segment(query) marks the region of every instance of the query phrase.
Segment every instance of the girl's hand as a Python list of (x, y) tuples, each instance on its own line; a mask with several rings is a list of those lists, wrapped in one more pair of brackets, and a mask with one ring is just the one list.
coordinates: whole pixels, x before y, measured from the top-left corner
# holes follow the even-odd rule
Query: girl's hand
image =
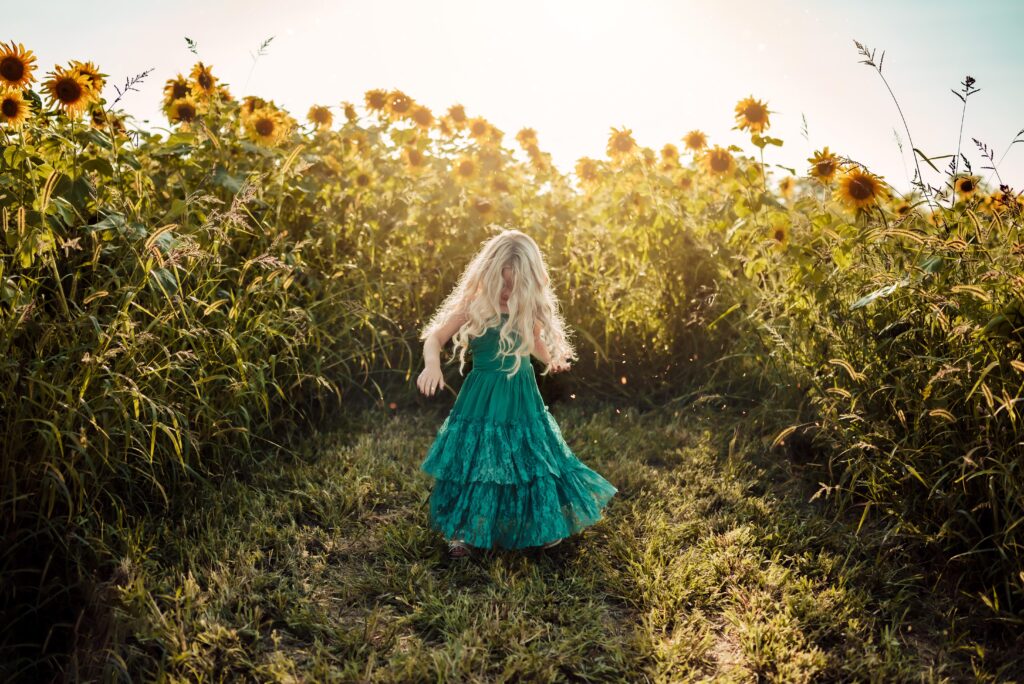
[(433, 366), (426, 366), (417, 379), (417, 386), (424, 395), (432, 397), (438, 388), (444, 389), (444, 377), (440, 368)]

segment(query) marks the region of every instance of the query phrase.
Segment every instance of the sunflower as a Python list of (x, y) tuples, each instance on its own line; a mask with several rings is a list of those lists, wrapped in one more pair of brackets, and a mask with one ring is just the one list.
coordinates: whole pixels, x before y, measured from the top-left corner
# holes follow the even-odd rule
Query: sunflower
[(380, 89), (373, 89), (365, 92), (364, 97), (365, 104), (368, 109), (379, 114), (384, 112), (388, 103), (388, 94), (386, 90)]
[(673, 143), (666, 143), (661, 150), (662, 159), (669, 162), (678, 162), (679, 152), (678, 148)]
[(307, 118), (311, 123), (315, 124), (318, 129), (329, 129), (333, 121), (333, 115), (328, 107), (320, 105), (312, 105), (307, 114)]
[(442, 137), (449, 138), (453, 137), (456, 131), (455, 126), (449, 117), (445, 116), (438, 121), (438, 130)]
[(582, 183), (587, 184), (593, 183), (597, 181), (599, 177), (598, 172), (598, 162), (592, 158), (586, 157), (582, 157), (577, 162), (575, 166), (575, 173)]
[(432, 112), (428, 107), (421, 105), (414, 105), (411, 115), (411, 118), (416, 125), (422, 129), (429, 129), (434, 121), (434, 116)]
[(795, 179), (791, 176), (787, 176), (780, 180), (778, 185), (779, 191), (783, 198), (789, 199), (792, 197), (795, 187)]
[(70, 65), (73, 71), (84, 76), (89, 84), (90, 88), (94, 93), (98, 97), (103, 89), (107, 75), (99, 72), (98, 68), (92, 61), (82, 62), (75, 60), (71, 60)]
[(813, 156), (806, 160), (812, 164), (809, 170), (809, 175), (816, 178), (821, 182), (827, 185), (832, 182), (840, 166), (839, 160), (834, 154), (830, 153), (826, 145), (821, 151), (815, 151)]
[(199, 110), (195, 99), (190, 95), (176, 100), (168, 107), (167, 112), (168, 119), (173, 123), (182, 124), (182, 127), (187, 130), (191, 123), (195, 121), (199, 114)]
[(480, 215), (487, 215), (491, 213), (494, 207), (491, 201), (485, 197), (476, 197), (473, 202), (473, 207)]
[(487, 145), (495, 146), (496, 147), (501, 145), (504, 136), (504, 132), (492, 124), (489, 124), (489, 131), (486, 137), (482, 142)]
[(736, 165), (733, 157), (728, 150), (717, 145), (707, 151), (704, 157), (704, 162), (708, 171), (713, 175), (725, 175), (729, 174), (734, 170)]
[(19, 127), (26, 121), (29, 113), (28, 105), (23, 98), (21, 90), (8, 90), (0, 92), (0, 121), (12, 127)]
[(246, 119), (246, 127), (249, 138), (258, 143), (269, 146), (275, 146), (286, 136), (288, 127), (287, 117), (279, 110), (266, 106), (255, 111)]
[(886, 192), (880, 177), (856, 167), (845, 172), (839, 180), (835, 195), (837, 199), (845, 203), (852, 208), (859, 209), (872, 205), (878, 200), (886, 196)]
[(466, 125), (469, 133), (471, 136), (479, 141), (487, 137), (490, 131), (490, 124), (482, 117), (475, 117), (469, 120), (468, 120)]
[(180, 73), (174, 78), (167, 80), (163, 90), (164, 96), (164, 106), (168, 107), (176, 100), (183, 98), (191, 94), (191, 87), (189, 81)]
[(775, 241), (775, 247), (781, 251), (785, 249), (788, 245), (790, 237), (790, 226), (788, 222), (784, 221), (779, 221), (770, 225), (768, 229), (769, 237)]
[(341, 102), (345, 116), (348, 121), (355, 121), (358, 117), (355, 107), (352, 103), (346, 102)]
[(978, 188), (978, 178), (974, 176), (960, 176), (955, 180), (954, 187), (956, 192), (961, 198), (966, 199), (970, 197), (976, 193)]
[(454, 167), (454, 172), (456, 180), (463, 181), (467, 181), (476, 177), (479, 172), (479, 166), (476, 160), (471, 156), (467, 155), (463, 155), (457, 162)]
[(34, 63), (36, 59), (31, 50), (26, 50), (22, 44), (15, 44), (12, 40), (9, 44), (0, 43), (0, 85), (12, 89), (22, 89), (36, 79), (32, 73), (35, 69)]
[(496, 175), (492, 177), (492, 186), (493, 190), (500, 193), (504, 193), (510, 191), (510, 186), (507, 180), (506, 180), (500, 176)]
[(455, 128), (460, 128), (467, 123), (468, 119), (464, 109), (464, 106), (460, 104), (456, 104), (449, 107), (447, 115), (450, 120), (455, 124)]
[(693, 178), (688, 172), (682, 172), (677, 176), (676, 183), (677, 187), (682, 190), (685, 191), (689, 190), (693, 185)]
[(531, 145), (536, 146), (538, 143), (536, 131), (532, 128), (523, 128), (516, 134), (515, 138), (524, 149), (530, 147)]
[(405, 119), (410, 113), (415, 103), (410, 97), (400, 90), (392, 90), (388, 95), (387, 106), (387, 110), (390, 115), (398, 119)]
[(368, 172), (364, 170), (357, 173), (355, 179), (355, 185), (361, 188), (365, 188), (371, 185), (373, 179), (372, 175)]
[(707, 146), (707, 139), (705, 134), (699, 130), (692, 130), (686, 134), (683, 138), (684, 143), (686, 148), (694, 152), (697, 152), (703, 149)]
[(422, 170), (426, 165), (426, 157), (420, 149), (410, 146), (405, 146), (403, 149), (403, 158), (408, 168), (415, 171)]
[(256, 111), (267, 107), (269, 103), (261, 98), (254, 96), (244, 96), (240, 109), (240, 115), (244, 124), (244, 121)]
[(211, 67), (205, 65), (200, 61), (195, 64), (190, 74), (192, 81), (196, 86), (194, 89), (199, 96), (208, 96), (213, 95), (216, 91), (216, 84), (217, 78), (211, 73)]
[(625, 157), (636, 151), (637, 145), (632, 135), (631, 129), (624, 128), (620, 130), (613, 127), (611, 130), (606, 149), (608, 156), (615, 159)]
[(54, 70), (48, 74), (50, 78), (43, 84), (51, 104), (59, 107), (64, 110), (67, 115), (73, 118), (78, 118), (93, 100), (95, 96), (86, 77), (72, 69), (65, 69), (59, 66), (55, 66)]
[(769, 111), (765, 103), (759, 101), (750, 96), (738, 102), (735, 108), (735, 116), (738, 128), (742, 130), (748, 130), (754, 134), (758, 134), (769, 128)]
[(657, 161), (657, 155), (654, 150), (646, 146), (640, 149), (644, 165), (648, 167), (652, 167)]
[(910, 202), (905, 199), (902, 199), (892, 206), (892, 210), (897, 216), (904, 217), (910, 215), (912, 212), (913, 208)]

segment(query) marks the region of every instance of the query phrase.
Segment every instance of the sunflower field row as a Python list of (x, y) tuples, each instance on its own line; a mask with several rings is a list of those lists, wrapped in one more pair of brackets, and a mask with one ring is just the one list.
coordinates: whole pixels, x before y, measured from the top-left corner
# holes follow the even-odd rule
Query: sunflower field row
[(736, 103), (736, 128), (750, 135), (752, 150), (713, 144), (697, 129), (656, 151), (638, 144), (629, 129), (611, 129), (604, 159), (581, 158), (570, 176), (557, 170), (532, 129), (519, 130), (511, 147), (499, 127), (455, 104), (441, 117), (398, 90), (368, 90), (360, 105), (312, 106), (302, 123), (270, 99), (234, 96), (204, 62), (165, 83), (166, 131), (141, 130), (105, 96), (107, 75), (91, 62), (73, 61), (37, 77), (36, 56), (19, 43), (0, 44), (0, 345), (1, 533), (8, 623), (21, 643), (47, 641), (54, 654), (67, 644), (78, 613), (108, 576), (134, 515), (186, 508), (195, 482), (257, 467), (290, 437), (348, 404), (371, 401), (392, 412), (417, 403), (412, 380), (422, 363), (417, 334), (482, 241), (500, 227), (518, 227), (534, 236), (544, 250), (582, 358), (558, 386), (569, 397), (580, 395), (652, 405), (703, 397), (760, 408), (758, 428), (818, 472), (824, 498), (935, 552), (937, 570), (953, 572), (995, 611), (1020, 611), (1024, 588), (1020, 406), (1024, 391), (1024, 312), (1020, 197), (971, 173), (951, 173), (938, 194), (903, 194), (851, 158), (823, 148), (779, 178), (764, 158), (784, 142), (769, 135), (771, 111), (753, 95)]

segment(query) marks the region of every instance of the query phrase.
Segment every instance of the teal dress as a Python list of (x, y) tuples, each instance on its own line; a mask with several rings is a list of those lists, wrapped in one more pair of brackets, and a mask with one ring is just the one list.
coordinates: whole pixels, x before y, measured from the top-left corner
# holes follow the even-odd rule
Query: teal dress
[(430, 496), (430, 525), (447, 539), (457, 538), (474, 547), (514, 549), (542, 545), (577, 532), (601, 519), (601, 510), (618, 490), (608, 481), (580, 461), (565, 442), (556, 421), (543, 401), (529, 357), (523, 357), (519, 371), (509, 379), (514, 358), (498, 354), (499, 326), (493, 326), (469, 342), (474, 366), (464, 379), (453, 407), (439, 429), (420, 470), (436, 478)]

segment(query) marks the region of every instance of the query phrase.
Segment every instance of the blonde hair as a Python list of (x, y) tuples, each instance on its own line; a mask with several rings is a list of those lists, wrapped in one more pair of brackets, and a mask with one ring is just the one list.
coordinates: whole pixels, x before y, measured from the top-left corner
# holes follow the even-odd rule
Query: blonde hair
[[(534, 353), (534, 331), (536, 323), (540, 323), (540, 335), (551, 361), (577, 359), (576, 352), (569, 339), (540, 249), (533, 239), (519, 230), (505, 229), (487, 240), (465, 268), (456, 285), (421, 332), (420, 339), (425, 340), (444, 325), (454, 314), (465, 313), (468, 319), (452, 336), (454, 354), (460, 358), (459, 373), (463, 373), (466, 352), (471, 338), (482, 335), (487, 328), (499, 324), (499, 355), (516, 355), (509, 377), (519, 370), (523, 357)], [(505, 285), (503, 272), (510, 269), (512, 284), (507, 303), (509, 318), (501, 325), (501, 293)], [(540, 375), (547, 375), (551, 368), (549, 363)], [(512, 332), (518, 333), (519, 343), (515, 345)]]

